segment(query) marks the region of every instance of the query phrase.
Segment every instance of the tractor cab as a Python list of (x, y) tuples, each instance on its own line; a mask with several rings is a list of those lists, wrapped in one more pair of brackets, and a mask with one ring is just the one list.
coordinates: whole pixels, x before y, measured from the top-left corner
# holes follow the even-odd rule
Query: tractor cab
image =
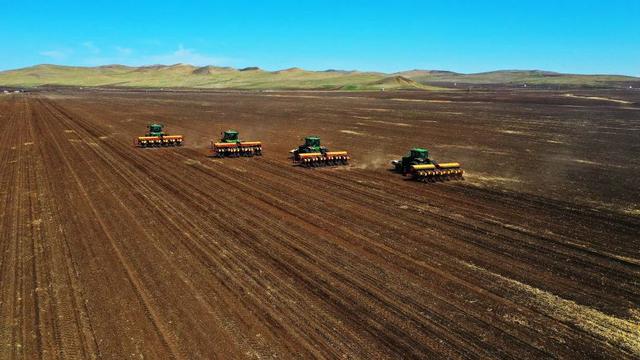
[(221, 157), (243, 157), (262, 156), (262, 143), (259, 141), (244, 141), (240, 140), (238, 131), (234, 130), (228, 130), (221, 133), (221, 137), (220, 141), (212, 140), (211, 145), (212, 152), (210, 156)]
[(317, 136), (308, 136), (310, 137), (305, 137), (305, 147), (312, 148), (320, 148), (320, 138)]
[(223, 137), (221, 141), (221, 142), (226, 143), (235, 143), (239, 142), (238, 135), (238, 131), (232, 130), (228, 130), (223, 132)]
[(460, 167), (460, 163), (455, 162), (443, 163), (437, 162), (429, 157), (429, 150), (422, 148), (412, 148), (408, 154), (400, 159), (391, 161), (395, 171), (404, 175), (411, 174), (412, 179), (427, 182), (450, 180), (461, 180), (464, 172)]
[(407, 173), (412, 165), (423, 164), (429, 164), (432, 162), (429, 158), (429, 153), (427, 149), (421, 148), (412, 148), (406, 156), (402, 157), (402, 161), (394, 161), (392, 162), (397, 172)]
[(146, 136), (164, 136), (165, 134), (163, 130), (163, 125), (159, 124), (152, 124), (148, 125), (148, 134), (147, 132)]
[(342, 165), (347, 165), (350, 158), (346, 151), (330, 151), (320, 143), (320, 137), (312, 135), (304, 138), (304, 143), (291, 151), (293, 162), (305, 167), (331, 166)]
[(172, 146), (182, 146), (183, 142), (183, 135), (170, 135), (164, 132), (164, 125), (155, 123), (147, 125), (147, 133), (143, 136), (139, 136), (134, 139), (135, 146), (140, 147), (149, 147)]
[(325, 148), (321, 146), (320, 141), (320, 137), (316, 136), (307, 136), (309, 137), (305, 137), (305, 143), (299, 147), (299, 152), (302, 153), (308, 153), (325, 152), (326, 150)]
[(410, 152), (406, 155), (408, 156), (403, 157), (403, 161), (414, 162), (414, 161), (419, 163), (427, 161), (429, 158), (429, 154), (427, 149), (421, 148), (414, 148), (410, 150)]

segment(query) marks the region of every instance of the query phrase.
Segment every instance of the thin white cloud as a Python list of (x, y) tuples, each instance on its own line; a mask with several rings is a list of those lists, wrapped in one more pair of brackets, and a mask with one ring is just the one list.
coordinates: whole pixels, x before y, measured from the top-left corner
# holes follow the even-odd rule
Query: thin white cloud
[(83, 42), (82, 45), (84, 47), (89, 51), (94, 54), (97, 54), (101, 52), (101, 49), (95, 45), (92, 41), (85, 41), (87, 42)]
[(134, 54), (134, 49), (120, 46), (114, 46), (109, 48), (100, 54), (96, 54), (78, 60), (85, 66), (96, 66), (117, 64), (137, 66), (141, 63), (139, 59), (134, 58), (130, 55)]
[(147, 64), (169, 64), (184, 63), (198, 66), (211, 65), (221, 65), (229, 63), (229, 58), (217, 57), (200, 53), (193, 49), (186, 48), (181, 44), (176, 51), (166, 54), (151, 55), (144, 59)]
[(42, 51), (38, 54), (54, 59), (55, 60), (63, 60), (67, 58), (68, 56), (68, 52), (64, 50), (45, 50), (47, 51)]
[(120, 46), (114, 46), (102, 49), (97, 46), (91, 41), (82, 42), (76, 49), (54, 49), (40, 52), (40, 55), (45, 56), (57, 61), (65, 61), (78, 64), (85, 66), (97, 66), (115, 64), (134, 66), (152, 65), (157, 64), (170, 65), (180, 63), (190, 64), (195, 66), (216, 65), (229, 65), (233, 63), (233, 59), (222, 57), (214, 56), (200, 52), (192, 48), (187, 48), (180, 44), (176, 50), (167, 53), (145, 54), (136, 49)]
[(116, 46), (115, 49), (117, 53), (121, 56), (128, 56), (132, 54), (133, 53), (133, 49), (124, 47)]
[(113, 65), (117, 64), (124, 65), (135, 65), (130, 61), (126, 58), (120, 57), (105, 57), (98, 56), (94, 57), (90, 57), (82, 59), (78, 62), (83, 66), (94, 66)]

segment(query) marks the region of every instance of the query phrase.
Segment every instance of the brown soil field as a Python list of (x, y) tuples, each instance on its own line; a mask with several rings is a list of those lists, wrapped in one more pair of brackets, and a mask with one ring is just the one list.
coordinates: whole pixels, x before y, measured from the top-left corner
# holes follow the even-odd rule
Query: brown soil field
[[(640, 358), (640, 93), (596, 91), (510, 91), (349, 93), (313, 92), (165, 92), (55, 89), (0, 97), (0, 359), (66, 358), (146, 359), (281, 358)], [(461, 161), (467, 173), (465, 182), (415, 183), (389, 171), (389, 162), (414, 146), (428, 147), (436, 161)], [(287, 153), (307, 134), (318, 134), (331, 150), (348, 150), (354, 160), (346, 167), (305, 169), (291, 165)], [(206, 157), (208, 142), (228, 128), (238, 129), (243, 139), (263, 141), (263, 158), (214, 159)], [(132, 143), (149, 122), (164, 122), (167, 132), (186, 136), (184, 148), (137, 149)]]

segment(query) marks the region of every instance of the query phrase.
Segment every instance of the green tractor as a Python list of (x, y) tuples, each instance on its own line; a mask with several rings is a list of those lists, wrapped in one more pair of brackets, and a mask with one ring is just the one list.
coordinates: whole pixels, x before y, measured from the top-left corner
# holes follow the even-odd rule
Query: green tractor
[(460, 168), (460, 164), (455, 162), (449, 163), (439, 163), (434, 160), (430, 159), (428, 150), (423, 148), (412, 148), (408, 154), (401, 159), (391, 161), (395, 171), (406, 175), (410, 174), (414, 180), (429, 182), (452, 180), (462, 180), (464, 171)]
[(148, 125), (148, 132), (143, 136), (137, 137), (134, 142), (136, 146), (141, 147), (171, 146), (181, 146), (183, 142), (183, 138), (182, 135), (167, 135), (163, 129), (164, 125), (155, 123)]
[(316, 136), (308, 136), (304, 138), (305, 143), (299, 146), (297, 150), (294, 150), (294, 154), (313, 153), (326, 153), (327, 150), (325, 146), (321, 146), (320, 137)]
[(431, 164), (431, 160), (429, 158), (429, 150), (422, 148), (412, 148), (409, 153), (400, 160), (393, 160), (392, 163), (395, 167), (395, 171), (404, 174), (410, 173), (411, 165), (424, 164)]
[(238, 143), (239, 141), (239, 132), (234, 130), (228, 130), (223, 132), (223, 136), (220, 142), (225, 143)]
[(145, 136), (152, 137), (160, 137), (165, 135), (162, 124), (151, 124), (149, 125), (148, 126), (148, 131), (145, 135)]
[(304, 138), (305, 143), (290, 151), (294, 163), (309, 167), (329, 166), (340, 165), (347, 165), (349, 158), (347, 151), (330, 151), (320, 143), (320, 137), (316, 136), (308, 136)]
[(236, 157), (245, 156), (249, 157), (254, 156), (262, 156), (262, 146), (260, 141), (253, 141), (251, 142), (239, 140), (239, 132), (234, 130), (227, 130), (222, 133), (222, 139), (218, 142), (212, 141), (211, 148), (212, 151), (211, 156), (220, 157)]

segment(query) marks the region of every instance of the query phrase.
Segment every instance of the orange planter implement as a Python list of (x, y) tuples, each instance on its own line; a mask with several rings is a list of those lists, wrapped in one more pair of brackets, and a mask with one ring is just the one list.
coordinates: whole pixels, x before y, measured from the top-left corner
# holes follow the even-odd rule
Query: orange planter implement
[(139, 147), (150, 147), (173, 146), (181, 146), (183, 142), (183, 137), (180, 135), (166, 135), (164, 136), (143, 136), (135, 138), (134, 144)]

